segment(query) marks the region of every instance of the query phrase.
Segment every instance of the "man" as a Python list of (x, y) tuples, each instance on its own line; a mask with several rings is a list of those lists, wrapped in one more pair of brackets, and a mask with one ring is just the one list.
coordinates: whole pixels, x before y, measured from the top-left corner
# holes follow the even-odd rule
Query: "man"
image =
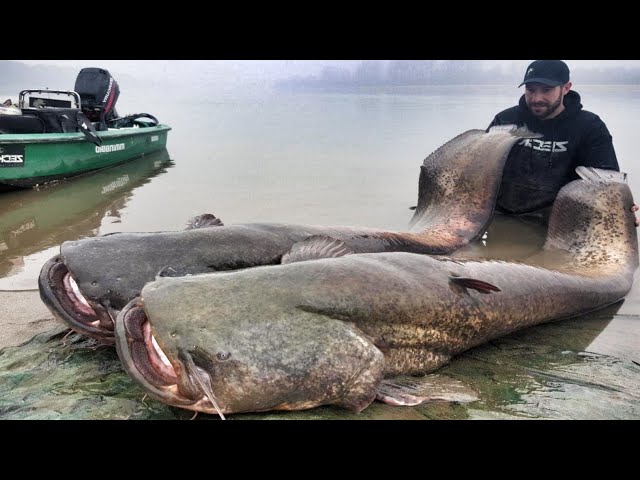
[[(619, 167), (610, 134), (605, 124), (596, 114), (583, 110), (580, 95), (571, 89), (570, 72), (568, 66), (561, 60), (536, 60), (528, 66), (520, 86), (525, 85), (525, 92), (520, 99), (518, 105), (498, 113), (489, 126), (510, 124), (525, 125), (532, 131), (543, 134), (543, 138), (523, 140), (513, 147), (506, 162), (496, 207), (497, 212), (511, 214), (532, 214), (547, 218), (557, 193), (565, 185), (578, 177), (574, 170), (579, 165), (619, 171)], [(634, 204), (632, 211), (638, 210)]]

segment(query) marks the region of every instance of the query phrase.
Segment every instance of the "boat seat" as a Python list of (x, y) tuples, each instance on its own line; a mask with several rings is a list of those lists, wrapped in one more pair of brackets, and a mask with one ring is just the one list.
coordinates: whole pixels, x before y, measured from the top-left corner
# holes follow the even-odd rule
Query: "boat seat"
[(36, 116), (26, 114), (20, 115), (10, 115), (0, 114), (0, 134), (14, 134), (37, 133), (45, 133), (45, 125), (42, 119), (41, 119)]
[[(60, 108), (51, 107), (47, 108), (22, 108), (23, 115), (34, 116), (41, 120), (44, 125), (44, 133), (61, 133), (78, 132), (80, 131), (77, 124), (77, 116), (81, 109), (73, 108)], [(63, 115), (66, 115), (66, 119)]]
[(51, 107), (60, 108), (70, 108), (73, 106), (71, 100), (46, 98), (31, 96), (29, 99), (29, 108), (47, 108)]

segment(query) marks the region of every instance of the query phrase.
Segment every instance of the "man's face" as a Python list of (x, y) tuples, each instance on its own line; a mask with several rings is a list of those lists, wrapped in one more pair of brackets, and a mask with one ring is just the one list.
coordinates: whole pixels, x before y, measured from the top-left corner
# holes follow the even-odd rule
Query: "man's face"
[(553, 87), (539, 83), (527, 83), (525, 86), (525, 101), (529, 109), (533, 115), (541, 119), (547, 119), (552, 118), (559, 114), (563, 109), (563, 98), (570, 89), (571, 85), (570, 83), (560, 86)]

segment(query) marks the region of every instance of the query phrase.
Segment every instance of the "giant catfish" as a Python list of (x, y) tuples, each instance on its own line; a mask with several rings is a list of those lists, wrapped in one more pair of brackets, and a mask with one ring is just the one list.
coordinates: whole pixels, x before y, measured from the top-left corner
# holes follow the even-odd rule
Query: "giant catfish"
[[(131, 301), (117, 316), (115, 332), (117, 351), (126, 371), (153, 397), (167, 404), (197, 411), (220, 414), (272, 410), (302, 410), (332, 403), (359, 412), (377, 398), (392, 404), (406, 404), (406, 390), (393, 388), (393, 376), (431, 373), (463, 351), (493, 339), (536, 324), (578, 316), (618, 301), (629, 292), (638, 263), (638, 249), (632, 195), (627, 184), (600, 179), (597, 170), (591, 170), (591, 177), (570, 182), (559, 193), (553, 207), (544, 248), (532, 263), (464, 259), (399, 252), (344, 255), (236, 271), (177, 278), (161, 277), (142, 288), (141, 297)], [(310, 239), (312, 250), (320, 239)]]
[(363, 227), (272, 224), (244, 224), (206, 228), (193, 228), (183, 231), (140, 233), (118, 233), (62, 243), (60, 252), (42, 267), (39, 282), (41, 298), (54, 315), (76, 331), (107, 343), (113, 343), (113, 321), (119, 310), (130, 300), (138, 295), (146, 282), (152, 281), (159, 272), (167, 276), (181, 276), (279, 264), (295, 244), (311, 236), (324, 235), (340, 240), (348, 251), (356, 253), (401, 251), (431, 254), (447, 254), (481, 236), (492, 216), (506, 158), (511, 148), (519, 139), (539, 136), (525, 129), (507, 126), (493, 129), (488, 133), (483, 130), (470, 130), (449, 141), (426, 158), (421, 167), (418, 192), (418, 202), (408, 231), (392, 231)]

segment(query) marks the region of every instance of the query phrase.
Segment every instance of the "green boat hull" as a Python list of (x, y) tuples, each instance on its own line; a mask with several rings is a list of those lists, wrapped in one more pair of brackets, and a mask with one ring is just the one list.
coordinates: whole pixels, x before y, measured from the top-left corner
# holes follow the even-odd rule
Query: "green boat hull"
[(155, 126), (136, 128), (124, 128), (97, 132), (103, 143), (99, 147), (91, 142), (81, 133), (13, 134), (0, 134), (0, 184), (10, 188), (15, 187), (27, 188), (61, 179), (80, 175), (128, 161), (165, 148), (168, 132), (172, 129), (163, 123)]

